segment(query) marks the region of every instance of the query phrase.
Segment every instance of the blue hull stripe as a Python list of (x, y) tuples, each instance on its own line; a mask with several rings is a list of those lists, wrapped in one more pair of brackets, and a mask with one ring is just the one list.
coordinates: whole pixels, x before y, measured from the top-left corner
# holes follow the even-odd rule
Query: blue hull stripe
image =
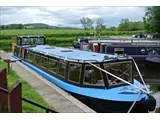
[[(22, 61), (22, 63), (30, 68), (34, 71), (39, 74), (43, 77), (57, 86), (65, 90), (70, 92), (75, 93), (86, 96), (96, 98), (107, 100), (120, 101), (125, 101), (131, 102), (136, 100), (139, 101), (143, 98), (145, 97), (146, 99), (147, 95), (145, 94), (141, 94), (138, 98), (138, 92), (137, 94), (136, 90), (132, 90), (134, 89), (133, 87), (128, 85), (128, 86), (122, 86), (109, 89), (105, 89), (91, 88), (87, 88), (81, 87), (71, 84), (70, 84), (59, 79), (51, 75), (35, 66), (25, 61)], [(141, 85), (136, 79), (134, 83), (142, 87), (142, 83)], [(131, 94), (123, 94), (123, 92), (127, 92)], [(123, 88), (125, 87), (125, 89)], [(127, 91), (126, 89), (127, 87)]]

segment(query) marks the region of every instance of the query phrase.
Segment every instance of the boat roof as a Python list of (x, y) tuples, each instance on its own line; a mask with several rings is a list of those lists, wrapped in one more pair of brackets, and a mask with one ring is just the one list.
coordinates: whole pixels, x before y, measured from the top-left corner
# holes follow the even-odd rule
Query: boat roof
[(129, 59), (130, 58), (131, 60), (131, 57), (127, 57), (114, 55), (98, 53), (86, 51), (79, 50), (70, 48), (58, 47), (46, 45), (38, 45), (35, 47), (27, 48), (30, 50), (34, 52), (36, 52), (46, 55), (69, 61), (84, 62), (90, 61), (91, 62), (102, 62), (106, 61), (121, 60)]
[(106, 45), (104, 44), (109, 45), (121, 44), (122, 46), (122, 44), (135, 45), (154, 45), (159, 46), (160, 45), (160, 41), (158, 40), (147, 40), (133, 39), (113, 39), (115, 40), (111, 39), (107, 39), (109, 40), (91, 40), (88, 42), (93, 43), (101, 43), (102, 45)]
[(16, 38), (33, 38), (34, 37), (35, 38), (44, 37), (46, 36), (40, 35), (25, 35), (23, 36), (19, 36)]

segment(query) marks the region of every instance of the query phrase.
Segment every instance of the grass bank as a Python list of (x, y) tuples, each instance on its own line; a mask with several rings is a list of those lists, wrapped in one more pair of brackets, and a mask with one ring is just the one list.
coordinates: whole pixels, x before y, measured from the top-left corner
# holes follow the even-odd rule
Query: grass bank
[[(8, 84), (9, 86), (14, 84), (17, 80), (21, 82), (22, 84), (22, 96), (38, 103), (43, 105), (47, 107), (49, 106), (37, 92), (25, 81), (21, 78), (13, 71), (11, 70), (8, 74), (7, 78), (8, 80)], [(37, 107), (25, 102), (22, 102), (22, 106), (23, 112), (28, 113), (41, 113), (45, 112), (45, 111)], [(0, 69), (5, 67), (6, 66), (4, 62), (1, 59), (0, 61)]]
[[(78, 37), (83, 36), (88, 36), (93, 35), (94, 31), (94, 30), (75, 29), (74, 29), (11, 29), (7, 30), (0, 30), (0, 48), (6, 51), (10, 51), (11, 49), (11, 44), (14, 39), (15, 41), (17, 36), (28, 35), (42, 35), (46, 36), (47, 40), (47, 44), (51, 45), (64, 46), (72, 46), (72, 42)], [(104, 30), (101, 32), (101, 36), (130, 36), (134, 34), (141, 33), (145, 32), (143, 31), (114, 31)]]

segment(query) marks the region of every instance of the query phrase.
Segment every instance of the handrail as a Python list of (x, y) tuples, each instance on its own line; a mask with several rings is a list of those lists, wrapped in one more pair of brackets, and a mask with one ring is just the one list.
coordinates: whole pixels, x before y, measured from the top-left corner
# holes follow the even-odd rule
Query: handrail
[[(53, 113), (58, 113), (58, 112), (44, 106), (33, 101), (26, 98), (22, 97), (22, 100), (33, 105), (42, 109), (46, 110), (46, 113), (52, 112)], [(1, 91), (8, 94), (10, 92), (8, 90), (1, 87), (0, 86), (0, 91)]]
[(9, 93), (9, 91), (8, 90), (1, 87), (0, 86), (0, 90), (5, 93)]
[(52, 112), (53, 113), (58, 113), (58, 112), (44, 106), (40, 104), (26, 98), (22, 97), (22, 100), (28, 103), (40, 108), (46, 110), (46, 113)]

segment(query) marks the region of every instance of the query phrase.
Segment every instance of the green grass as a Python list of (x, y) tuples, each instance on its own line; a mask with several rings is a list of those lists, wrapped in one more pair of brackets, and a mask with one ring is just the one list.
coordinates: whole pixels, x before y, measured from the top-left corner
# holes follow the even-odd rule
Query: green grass
[[(48, 105), (43, 99), (30, 85), (17, 75), (14, 71), (10, 71), (8, 74), (7, 78), (8, 80), (8, 85), (10, 86), (14, 84), (17, 80), (21, 82), (22, 84), (22, 96), (38, 103), (47, 107), (48, 107)], [(37, 107), (25, 102), (22, 102), (22, 104), (23, 112), (36, 113), (40, 113), (45, 112), (45, 111)], [(0, 61), (0, 68), (4, 68), (5, 66), (4, 62), (1, 59)]]
[[(11, 44), (14, 39), (15, 41), (17, 36), (26, 35), (43, 35), (47, 37), (47, 44), (51, 45), (66, 46), (72, 46), (72, 42), (78, 37), (83, 36), (90, 36), (94, 31), (95, 30), (91, 30), (75, 29), (14, 29), (10, 30), (0, 30), (0, 48), (6, 51), (11, 51)], [(142, 33), (145, 31), (112, 31), (104, 30), (103, 32), (102, 30), (101, 36), (114, 36), (132, 36), (130, 35), (138, 33)]]

